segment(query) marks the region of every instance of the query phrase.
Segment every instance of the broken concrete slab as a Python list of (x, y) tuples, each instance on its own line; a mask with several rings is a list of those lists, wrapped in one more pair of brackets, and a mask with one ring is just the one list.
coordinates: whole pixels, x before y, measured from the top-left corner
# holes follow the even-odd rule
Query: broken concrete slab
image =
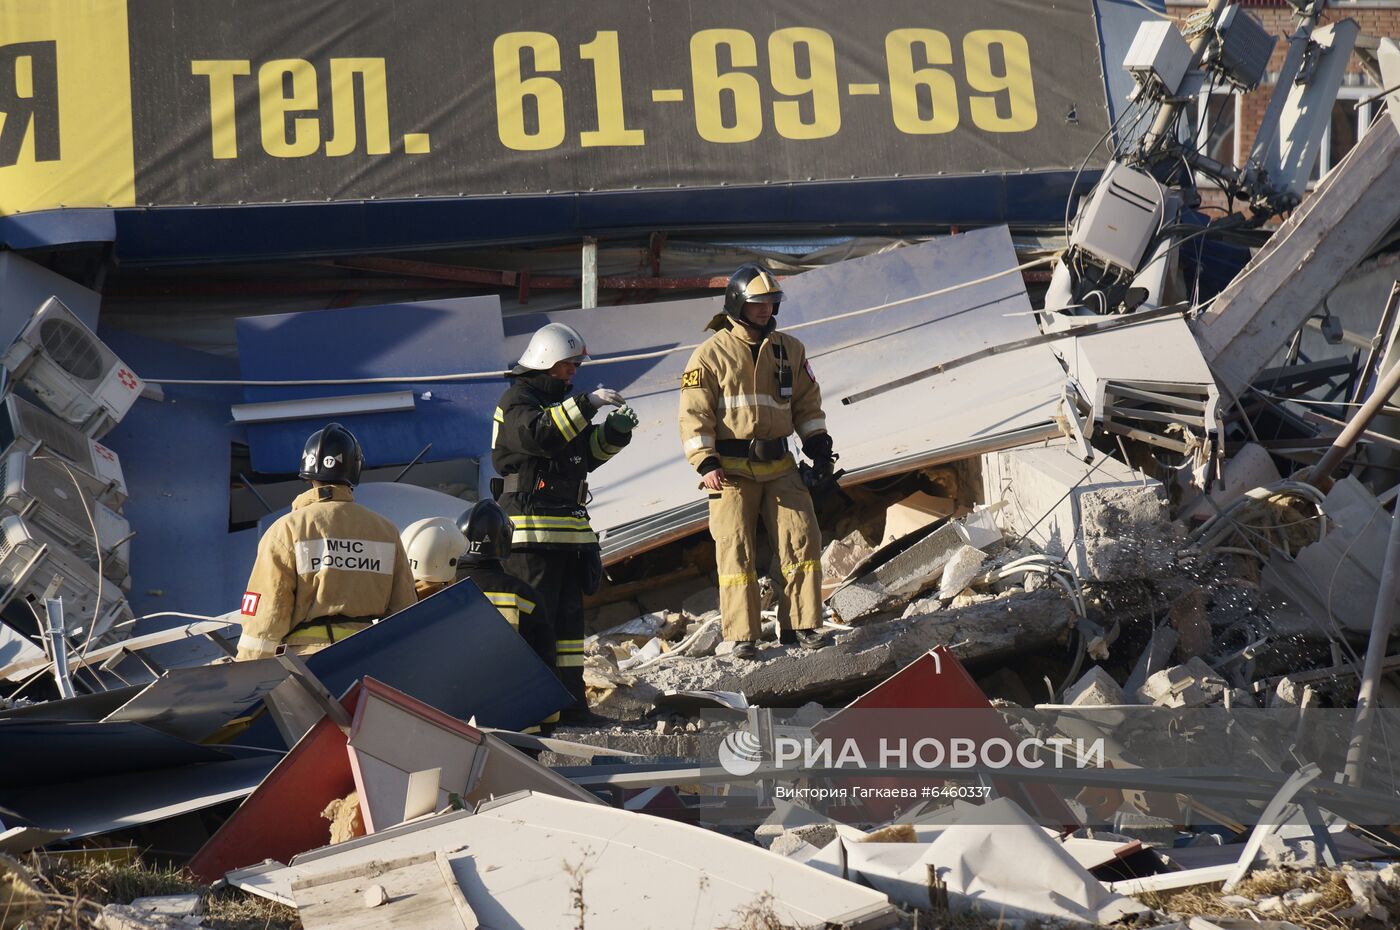
[(1259, 444), (1251, 442), (1244, 444), (1228, 458), (1222, 468), (1220, 481), (1213, 483), (1209, 492), (1181, 513), (1178, 519), (1189, 524), (1195, 520), (1203, 520), (1212, 516), (1251, 489), (1270, 485), (1283, 480), (1270, 452)]
[(684, 599), (681, 604), (682, 612), (692, 617), (701, 617), (711, 612), (719, 610), (719, 592), (717, 587), (707, 586), (697, 591)]
[(900, 606), (939, 583), (944, 569), (965, 546), (971, 546), (987, 552), (1001, 543), (1001, 538), (988, 511), (979, 511), (962, 520), (950, 520), (893, 557), (837, 589), (829, 599), (830, 606), (840, 618), (847, 622)]
[(988, 555), (979, 549), (969, 545), (964, 545), (958, 549), (944, 567), (938, 594), (939, 598), (950, 599), (961, 593), (979, 575)]
[(821, 823), (804, 825), (788, 828), (776, 827), (775, 833), (775, 825), (760, 825), (755, 831), (755, 840), (761, 845), (780, 855), (789, 856), (804, 844), (810, 845), (817, 849), (824, 847), (836, 838), (837, 832), (834, 823)]
[[(656, 690), (718, 690), (743, 692), (751, 703), (780, 705), (839, 693), (847, 694), (885, 679), (936, 646), (957, 646), (957, 654), (964, 663), (990, 662), (1054, 643), (1068, 631), (1077, 617), (1058, 587), (1023, 593), (961, 608), (948, 608), (929, 615), (868, 624), (818, 652), (806, 652), (793, 647), (761, 646), (758, 660), (745, 661), (726, 656), (680, 661), (638, 670), (643, 686)], [(654, 705), (655, 695), (650, 699), (593, 708), (595, 712), (618, 720), (637, 719)], [(615, 696), (637, 689), (617, 689)]]
[(1129, 702), (1122, 688), (1101, 666), (1095, 665), (1064, 693), (1064, 703), (1075, 706), (1089, 706), (1122, 705)]
[(1065, 558), (1076, 575), (1087, 580), (1110, 581), (1135, 579), (1157, 575), (1171, 564), (1177, 546), (1167, 516), (1165, 493), (1161, 483), (1107, 455), (1100, 455), (1091, 466), (1084, 463), (1063, 443), (991, 453), (982, 457), (984, 488), (988, 501), (1006, 500), (1009, 505), (997, 511), (997, 521), (1009, 537), (1024, 537), (1050, 557)]
[(1178, 640), (1178, 634), (1174, 629), (1164, 626), (1155, 629), (1148, 643), (1123, 686), (1123, 690), (1135, 700), (1138, 693), (1148, 677), (1168, 667)]
[(1149, 677), (1139, 691), (1139, 696), (1144, 702), (1169, 707), (1195, 707), (1204, 706), (1221, 700), (1228, 685), (1216, 672), (1196, 656), (1185, 663), (1165, 669)]

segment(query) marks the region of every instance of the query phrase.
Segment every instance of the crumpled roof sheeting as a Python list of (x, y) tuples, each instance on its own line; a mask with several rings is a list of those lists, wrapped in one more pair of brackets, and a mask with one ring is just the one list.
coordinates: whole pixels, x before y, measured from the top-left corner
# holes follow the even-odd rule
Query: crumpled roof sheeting
[[(1026, 431), (1053, 429), (1053, 412), (1066, 375), (1048, 345), (984, 359), (850, 406), (841, 405), (842, 396), (990, 347), (1039, 334), (1020, 274), (1014, 271), (983, 283), (839, 321), (808, 326), (801, 324), (974, 281), (1014, 268), (1018, 263), (1007, 228), (1000, 227), (954, 236), (789, 277), (778, 323), (803, 340), (822, 390), (827, 422), (843, 467), (850, 472), (936, 460), (937, 451), (1009, 437), (1006, 446), (1027, 441)], [(630, 447), (594, 475), (592, 512), (594, 528), (608, 528), (605, 549), (612, 558), (650, 548), (669, 535), (703, 526), (706, 511), (697, 476), (682, 457), (676, 424), (680, 378), (689, 350), (642, 362), (585, 365), (577, 383), (590, 388), (600, 382), (621, 390), (642, 418)], [(581, 328), (594, 357), (630, 354), (703, 341), (705, 323), (722, 308), (719, 298), (552, 314)], [(523, 347), (527, 332), (513, 337)]]

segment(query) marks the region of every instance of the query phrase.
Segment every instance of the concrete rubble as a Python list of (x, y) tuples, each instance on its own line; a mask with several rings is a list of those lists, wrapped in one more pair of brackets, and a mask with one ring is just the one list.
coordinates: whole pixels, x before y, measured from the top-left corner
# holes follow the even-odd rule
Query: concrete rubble
[[(1249, 191), (1250, 218), (1204, 219), (1195, 189), (1134, 170), (1158, 212), (1141, 267), (1107, 262), (1087, 244), (1096, 198), (1052, 236), (1055, 266), (1030, 294), (1023, 258), (1008, 229), (967, 233), (820, 278), (947, 266), (973, 235), (995, 280), (1012, 273), (1014, 308), (981, 321), (1015, 337), (992, 345), (965, 319), (929, 370), (884, 377), (855, 365), (832, 375), (834, 409), (931, 379), (963, 399), (944, 427), (845, 412), (864, 429), (840, 501), (821, 500), (824, 649), (784, 643), (783, 566), (760, 544), (764, 632), (756, 660), (736, 659), (725, 637), (702, 499), (689, 499), (693, 473), (656, 491), (656, 512), (638, 517), (600, 485), (600, 504), (630, 515), (601, 534), (610, 577), (589, 600), (584, 666), (590, 722), (557, 725), (570, 697), (550, 670), (473, 586), (455, 585), (311, 656), (232, 662), (237, 613), (136, 635), (128, 594), (125, 538), (96, 561), (112, 584), (50, 600), (28, 575), (11, 577), (4, 602), (33, 612), (33, 632), (0, 626), (0, 930), (67, 913), (79, 927), (165, 928), (209, 925), (212, 890), (275, 902), (307, 927), (880, 928), (982, 918), (999, 925), (1214, 929), (1400, 926), (1400, 643), (1400, 514), (1394, 485), (1400, 447), (1400, 281), (1375, 272), (1400, 267), (1400, 122), (1380, 118), (1298, 206), (1278, 154), (1258, 151), (1238, 170), (1173, 149), (1187, 169), (1229, 173), (1222, 190)], [(178, 865), (202, 890), (93, 904), (41, 878), (68, 858), (112, 856), (129, 846)], [(1257, 249), (1210, 289), (1200, 279), (1227, 258), (1174, 255), (1182, 228), (1218, 232), (1221, 224)], [(1129, 70), (1169, 118), (1180, 102), (1158, 56)], [(1194, 31), (1180, 70), (1223, 69), (1237, 48), (1204, 53), (1208, 29)], [(1359, 47), (1393, 71), (1400, 53), (1386, 38)], [(1150, 23), (1142, 41), (1167, 56), (1167, 34)], [(1062, 386), (1016, 382), (1021, 367)], [(1305, 94), (1317, 61), (1288, 85)], [(938, 323), (978, 309), (946, 305)]]

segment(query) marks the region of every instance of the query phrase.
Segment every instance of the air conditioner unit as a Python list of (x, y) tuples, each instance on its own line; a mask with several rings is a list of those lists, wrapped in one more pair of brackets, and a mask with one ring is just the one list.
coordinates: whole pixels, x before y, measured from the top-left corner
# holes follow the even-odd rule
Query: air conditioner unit
[(40, 448), (73, 466), (97, 488), (97, 499), (111, 508), (119, 509), (128, 495), (120, 460), (113, 451), (84, 435), (68, 423), (24, 399), (11, 394), (0, 406), (0, 452), (31, 451)]
[(1137, 269), (1163, 218), (1162, 187), (1151, 175), (1111, 160), (1077, 219), (1071, 237), (1071, 244), (1101, 262), (1131, 272)]
[(56, 594), (64, 600), (65, 631), (81, 640), (102, 636), (116, 623), (132, 617), (122, 591), (110, 581), (101, 582), (100, 602), (98, 588), (100, 578), (94, 570), (37, 526), (14, 514), (0, 516), (0, 606), (22, 596), (41, 599), (55, 577), (62, 577)]
[(93, 438), (102, 436), (124, 417), (142, 391), (143, 381), (57, 298), (49, 298), (36, 312), (22, 332), (0, 358), (12, 377), (30, 389), (46, 407)]
[[(0, 508), (26, 517), (96, 568), (99, 545), (102, 552), (102, 573), (118, 583), (129, 575), (130, 527), (124, 517), (95, 500), (95, 493), (103, 487), (73, 468), (43, 454), (33, 457), (23, 452), (13, 452), (0, 458)], [(90, 508), (92, 523), (87, 517)]]

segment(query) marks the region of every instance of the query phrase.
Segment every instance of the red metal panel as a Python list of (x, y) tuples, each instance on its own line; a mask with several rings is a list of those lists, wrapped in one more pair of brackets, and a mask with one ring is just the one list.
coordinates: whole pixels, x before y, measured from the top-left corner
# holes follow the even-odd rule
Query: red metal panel
[[(356, 789), (347, 752), (348, 736), (327, 716), (312, 727), (192, 859), (188, 867), (203, 882), (213, 882), (231, 870), (249, 866), (270, 858), (286, 864), (296, 854), (328, 844), (330, 823), (320, 814), (331, 801), (345, 797)], [(356, 709), (361, 689), (358, 682), (342, 697), (341, 704), (348, 712)]]
[[(1015, 745), (1018, 740), (950, 649), (940, 645), (917, 659), (811, 730), (816, 739), (854, 740), (866, 759), (878, 758), (879, 740), (933, 737), (945, 741), (960, 737), (973, 739), (979, 746), (988, 739), (1001, 738)], [(1049, 786), (1042, 783), (1019, 784), (1012, 778), (993, 780), (998, 793), (1016, 800), (1041, 822), (1068, 826), (1076, 824), (1076, 819), (1061, 797)], [(900, 732), (907, 727), (921, 722), (921, 718), (866, 713), (868, 711), (964, 710), (977, 712), (933, 717), (943, 729), (936, 732)], [(894, 817), (898, 809), (912, 805), (888, 799), (868, 799), (863, 802), (868, 813), (877, 821)], [(917, 781), (913, 779), (870, 777), (848, 782), (871, 787), (905, 787), (941, 784), (941, 780)]]

